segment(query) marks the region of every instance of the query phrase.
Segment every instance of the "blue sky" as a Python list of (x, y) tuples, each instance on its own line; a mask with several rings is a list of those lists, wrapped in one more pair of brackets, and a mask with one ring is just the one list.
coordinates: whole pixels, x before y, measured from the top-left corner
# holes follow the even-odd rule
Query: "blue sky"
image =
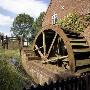
[(51, 1), (49, 0), (0, 0), (0, 32), (4, 33), (4, 34), (9, 36), (10, 34), (11, 36), (10, 29), (11, 27), (14, 19), (18, 14), (23, 13), (29, 14), (31, 16), (35, 18), (37, 18), (39, 16), (40, 12), (46, 11), (49, 3)]

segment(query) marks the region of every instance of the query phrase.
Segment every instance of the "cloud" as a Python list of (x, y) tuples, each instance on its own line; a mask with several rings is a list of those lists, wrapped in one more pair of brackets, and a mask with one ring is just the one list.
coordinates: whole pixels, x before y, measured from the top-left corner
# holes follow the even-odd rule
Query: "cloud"
[(10, 36), (11, 35), (10, 32), (11, 27), (13, 22), (13, 18), (9, 17), (11, 16), (6, 16), (2, 14), (0, 14), (0, 32), (4, 33), (4, 35), (6, 35)]
[(39, 16), (40, 12), (46, 11), (47, 7), (47, 4), (42, 1), (44, 0), (0, 0), (0, 7), (2, 7), (4, 9), (16, 14), (22, 13), (26, 13), (30, 15), (35, 18)]
[[(39, 16), (40, 12), (46, 11), (48, 6), (48, 4), (43, 1), (45, 0), (0, 0), (0, 6), (5, 12), (6, 13), (1, 14), (3, 12), (0, 12), (0, 28), (0, 32), (3, 32), (6, 36), (6, 34), (10, 36), (10, 32), (11, 26), (15, 17), (13, 15), (13, 18), (11, 18), (11, 13), (13, 13), (16, 17), (17, 14), (24, 13), (28, 14), (33, 17), (36, 18)], [(7, 10), (9, 12), (6, 12)], [(7, 13), (10, 12), (9, 14)], [(9, 16), (6, 16), (7, 15)]]
[(12, 22), (13, 22), (13, 18), (9, 17), (11, 16), (6, 16), (2, 14), (0, 14), (0, 26), (11, 26)]
[(11, 30), (10, 26), (4, 25), (6, 26), (0, 26), (0, 31), (2, 34), (3, 32), (5, 36), (6, 35), (10, 36), (11, 35), (10, 28)]

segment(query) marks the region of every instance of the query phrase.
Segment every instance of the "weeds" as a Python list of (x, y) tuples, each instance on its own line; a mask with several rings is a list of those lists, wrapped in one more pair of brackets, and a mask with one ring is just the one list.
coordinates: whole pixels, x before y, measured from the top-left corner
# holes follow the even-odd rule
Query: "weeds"
[[(30, 87), (30, 83), (31, 85), (30, 77), (27, 76), (22, 66), (21, 62), (20, 53), (19, 55), (19, 50), (6, 50), (0, 49), (0, 90), (22, 90), (25, 86), (27, 83), (28, 81)], [(15, 67), (15, 64), (11, 63), (12, 58), (15, 58), (17, 64)]]

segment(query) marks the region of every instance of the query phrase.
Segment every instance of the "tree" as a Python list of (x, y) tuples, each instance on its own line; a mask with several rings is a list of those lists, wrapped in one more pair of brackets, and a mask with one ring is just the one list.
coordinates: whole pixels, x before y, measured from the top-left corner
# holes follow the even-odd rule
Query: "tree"
[(5, 34), (0, 32), (0, 36), (1, 36)]
[(29, 37), (32, 37), (32, 33), (35, 33), (33, 31), (33, 27), (32, 27), (34, 20), (30, 15), (23, 13), (25, 14), (20, 14), (14, 19), (13, 26), (12, 25), (11, 31), (12, 31), (14, 36), (21, 36), (21, 35), (25, 37), (26, 39), (29, 35)]
[(45, 14), (45, 12), (41, 12), (40, 15), (36, 20), (36, 24), (40, 29), (42, 26), (43, 18)]
[(33, 29), (35, 30), (34, 34), (34, 38), (38, 32), (42, 29), (42, 26), (43, 18), (45, 14), (45, 12), (41, 12), (38, 18), (36, 18), (35, 22), (33, 24)]

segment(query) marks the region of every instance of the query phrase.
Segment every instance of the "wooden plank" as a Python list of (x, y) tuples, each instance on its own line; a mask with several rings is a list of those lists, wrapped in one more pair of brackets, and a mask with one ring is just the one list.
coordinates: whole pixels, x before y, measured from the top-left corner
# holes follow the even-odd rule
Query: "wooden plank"
[(83, 60), (76, 60), (76, 67), (79, 66), (87, 65), (90, 64), (90, 59), (85, 59)]
[(89, 46), (87, 44), (83, 43), (71, 43), (71, 45), (83, 46)]
[(52, 42), (48, 52), (48, 57), (50, 53), (52, 48), (57, 36), (57, 34), (56, 32)]
[(67, 56), (60, 56), (56, 57), (53, 57), (48, 60), (54, 60), (52, 61), (56, 60), (61, 59), (59, 60), (69, 57)]
[(40, 60), (41, 58), (37, 56), (28, 56), (28, 60)]
[(45, 33), (43, 31), (43, 45), (44, 53), (44, 57), (46, 54), (46, 48), (45, 37)]
[(83, 39), (83, 36), (81, 35), (77, 35), (71, 34), (67, 34), (68, 37), (71, 38)]
[(35, 51), (39, 49), (43, 48), (43, 46), (42, 46), (37, 49), (32, 50)]
[(69, 56), (60, 56), (58, 57), (53, 57), (49, 59), (46, 61), (42, 61), (42, 63), (55, 62), (58, 60), (60, 60), (65, 61), (61, 59), (65, 59)]
[(72, 50), (76, 53), (77, 52), (82, 52), (80, 53), (85, 52), (90, 52), (90, 48), (85, 48), (87, 49), (74, 49)]
[(90, 71), (90, 68), (84, 68), (86, 69), (77, 70), (77, 73), (81, 73), (85, 72)]
[(75, 39), (71, 38), (70, 40), (69, 38), (70, 42), (86, 42), (86, 40), (84, 39)]

